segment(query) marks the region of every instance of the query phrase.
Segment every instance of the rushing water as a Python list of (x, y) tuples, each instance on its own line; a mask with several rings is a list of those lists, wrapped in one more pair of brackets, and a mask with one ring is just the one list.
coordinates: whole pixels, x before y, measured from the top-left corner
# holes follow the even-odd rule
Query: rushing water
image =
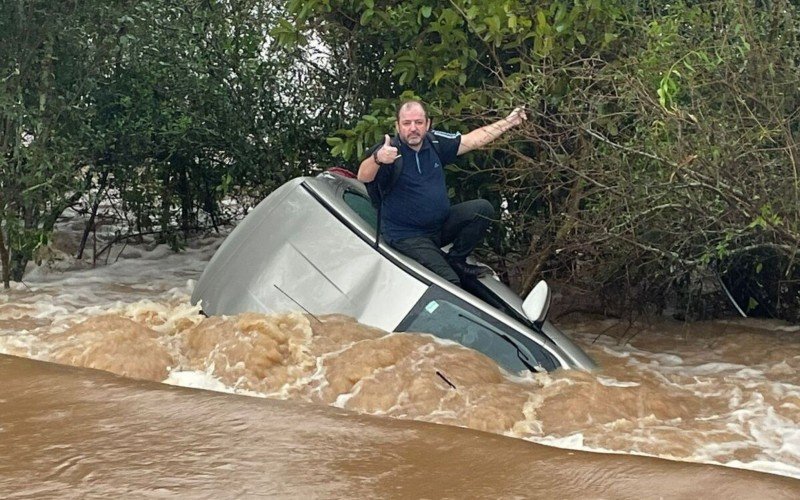
[[(0, 296), (0, 355), (0, 373), (5, 385), (0, 401), (0, 490), (27, 496), (56, 495), (68, 487), (78, 497), (94, 494), (186, 495), (375, 496), (504, 496), (677, 497), (713, 491), (713, 497), (800, 497), (800, 339), (795, 326), (772, 321), (736, 320), (685, 325), (660, 318), (647, 324), (589, 319), (558, 323), (602, 365), (594, 374), (574, 371), (512, 376), (479, 353), (420, 334), (388, 334), (340, 316), (314, 318), (295, 312), (205, 318), (188, 302), (193, 285), (221, 239), (197, 239), (181, 255), (148, 243), (114, 249), (107, 264), (93, 268), (52, 249), (49, 264), (30, 269), (24, 281)], [(55, 247), (72, 253), (77, 236), (64, 226)], [(43, 364), (30, 359), (103, 370), (125, 378)], [(606, 451), (625, 455), (580, 454), (570, 450)], [(658, 460), (631, 455), (646, 455), (682, 461)], [(723, 464), (725, 468), (684, 462)]]

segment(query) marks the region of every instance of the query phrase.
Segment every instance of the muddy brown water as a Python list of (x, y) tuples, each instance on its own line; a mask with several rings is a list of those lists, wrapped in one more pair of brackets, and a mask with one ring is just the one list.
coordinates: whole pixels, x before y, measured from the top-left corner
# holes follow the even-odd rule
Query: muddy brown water
[(660, 318), (635, 323), (572, 317), (559, 324), (602, 365), (597, 372), (562, 371), (548, 374), (508, 374), (479, 353), (418, 334), (388, 334), (337, 315), (321, 316), (321, 322), (296, 312), (205, 318), (188, 302), (193, 284), (219, 241), (196, 242), (182, 255), (152, 245), (126, 249), (126, 255), (96, 269), (64, 257), (28, 272), (24, 283), (0, 294), (0, 444), (0, 489), (3, 497), (355, 497), (528, 497), (545, 495), (566, 498), (799, 498), (800, 492), (800, 339), (797, 326), (772, 321), (734, 320), (684, 324)]
[(167, 497), (243, 498), (265, 496), (304, 498), (459, 498), (472, 497), (507, 498), (549, 497), (566, 498), (690, 498), (701, 494), (721, 498), (798, 498), (800, 485), (795, 479), (749, 471), (641, 457), (560, 450), (520, 440), (456, 427), (366, 416), (322, 406), (200, 391), (114, 376), (106, 372), (74, 368), (0, 355), (0, 379), (4, 380), (3, 398), (0, 402), (0, 486), (6, 498)]

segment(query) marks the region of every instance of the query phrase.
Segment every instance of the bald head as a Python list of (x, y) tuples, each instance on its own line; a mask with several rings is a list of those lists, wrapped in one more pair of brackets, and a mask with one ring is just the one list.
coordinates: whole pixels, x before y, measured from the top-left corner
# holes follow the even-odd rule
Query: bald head
[(427, 110), (425, 106), (421, 101), (417, 100), (409, 100), (401, 103), (396, 112), (396, 120), (399, 121), (401, 113), (415, 108), (419, 108), (427, 120)]

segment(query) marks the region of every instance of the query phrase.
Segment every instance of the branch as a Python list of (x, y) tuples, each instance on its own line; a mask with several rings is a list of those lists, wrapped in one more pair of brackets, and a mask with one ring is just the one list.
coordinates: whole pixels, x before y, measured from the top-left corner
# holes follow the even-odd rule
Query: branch
[(638, 155), (659, 161), (676, 169), (680, 168), (681, 165), (678, 164), (666, 159), (647, 152), (639, 150), (613, 142), (599, 133), (594, 131), (589, 128), (580, 126), (581, 129), (593, 137), (616, 148)]

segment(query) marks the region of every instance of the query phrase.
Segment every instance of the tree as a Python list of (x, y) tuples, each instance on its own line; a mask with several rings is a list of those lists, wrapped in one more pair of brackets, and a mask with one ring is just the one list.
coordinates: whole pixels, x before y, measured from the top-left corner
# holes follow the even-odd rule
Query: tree
[[(742, 310), (770, 302), (769, 314), (787, 317), (798, 314), (796, 252), (798, 245), (797, 161), (798, 7), (782, 0), (749, 4), (734, 0), (695, 2), (505, 1), (455, 0), (444, 5), (426, 2), (288, 2), (296, 25), (321, 36), (336, 29), (349, 33), (395, 84), (371, 102), (370, 111), (356, 124), (330, 138), (334, 152), (353, 159), (386, 131), (397, 96), (405, 92), (423, 97), (448, 128), (469, 129), (523, 102), (532, 117), (527, 128), (507, 144), (503, 152), (474, 157), (459, 175), (470, 174), (461, 185), (494, 192), (508, 203), (510, 212), (495, 242), (519, 264), (520, 288), (525, 291), (544, 273), (638, 304), (652, 302), (662, 305), (671, 292), (689, 309), (709, 287), (721, 294), (727, 283)], [(777, 268), (766, 277), (765, 268)]]
[(179, 248), (184, 234), (206, 223), (217, 224), (221, 198), (239, 193), (260, 197), (288, 179), (331, 162), (324, 140), (325, 130), (341, 127), (341, 100), (323, 90), (321, 72), (296, 63), (301, 52), (288, 52), (271, 43), (268, 34), (273, 25), (276, 5), (252, 0), (218, 2), (194, 1), (182, 2), (66, 2), (55, 6), (39, 2), (3, 3), (0, 39), (4, 76), (0, 89), (3, 123), (2, 152), (2, 209), (0, 249), (6, 287), (10, 279), (18, 280), (37, 247), (45, 244), (58, 216), (75, 202), (89, 207), (83, 244), (94, 229), (101, 200), (111, 199), (120, 215), (119, 238), (148, 232)]
[(49, 1), (4, 2), (0, 8), (0, 56), (2, 76), (0, 80), (0, 215), (0, 254), (2, 258), (3, 280), (7, 288), (10, 279), (19, 280), (35, 250), (45, 244), (58, 216), (79, 197), (85, 182), (85, 173), (82, 168), (86, 159), (82, 142), (88, 133), (82, 116), (87, 106), (85, 99), (101, 70), (95, 64), (104, 59), (108, 49), (106, 32), (90, 28), (95, 21), (102, 25), (110, 11), (99, 4), (80, 2), (63, 2), (53, 6)]

